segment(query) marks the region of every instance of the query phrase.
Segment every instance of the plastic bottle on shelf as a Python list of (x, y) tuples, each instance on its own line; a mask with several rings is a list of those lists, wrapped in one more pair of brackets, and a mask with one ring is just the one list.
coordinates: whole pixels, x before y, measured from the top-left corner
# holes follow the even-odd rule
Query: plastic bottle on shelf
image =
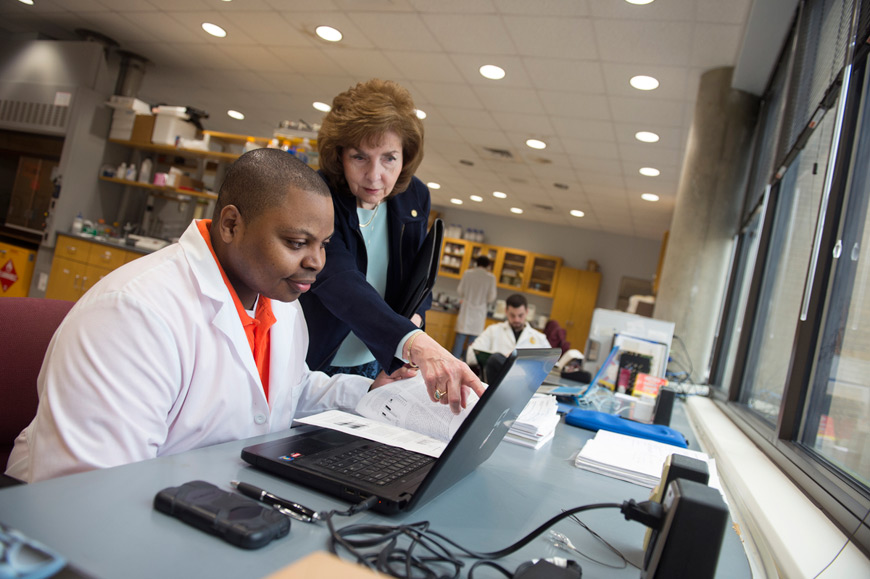
[(142, 163), (139, 173), (138, 180), (141, 183), (149, 183), (151, 178), (152, 166), (152, 162), (150, 158), (146, 158)]
[(120, 179), (125, 179), (127, 170), (127, 166), (126, 162), (122, 162), (118, 167), (115, 176), (115, 178)]
[(129, 181), (136, 181), (137, 177), (137, 170), (136, 165), (131, 163), (127, 168), (126, 172), (125, 179)]

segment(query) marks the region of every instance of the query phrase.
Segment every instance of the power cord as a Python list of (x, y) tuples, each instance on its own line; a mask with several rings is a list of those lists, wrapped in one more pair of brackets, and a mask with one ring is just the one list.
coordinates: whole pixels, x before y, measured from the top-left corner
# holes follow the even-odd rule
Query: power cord
[(870, 509), (867, 512), (847, 539), (844, 544), (829, 563), (812, 578), (816, 579), (822, 575), (838, 558), (855, 536), (870, 515)]
[(653, 501), (638, 503), (632, 500), (621, 503), (597, 503), (568, 509), (553, 517), (513, 544), (501, 550), (490, 552), (477, 552), (462, 546), (431, 528), (428, 521), (397, 525), (356, 524), (336, 529), (333, 522), (333, 516), (349, 516), (369, 509), (377, 503), (377, 497), (371, 497), (345, 511), (331, 511), (320, 515), (326, 521), (330, 531), (329, 550), (339, 556), (339, 549), (343, 549), (359, 563), (372, 570), (398, 578), (425, 578), (458, 577), (465, 564), (462, 558), (479, 559), (469, 570), (468, 577), (472, 579), (474, 569), (483, 565), (499, 570), (509, 577), (516, 575), (493, 562), (517, 551), (542, 534), (559, 521), (585, 511), (608, 508), (619, 508), (627, 520), (636, 520), (648, 526), (658, 527), (662, 518), (661, 505)]
[(550, 540), (556, 547), (567, 551), (571, 551), (593, 562), (603, 566), (615, 569), (622, 569), (630, 565), (640, 570), (640, 566), (628, 559), (620, 550), (615, 547), (590, 527), (576, 515), (568, 517), (578, 524), (591, 535), (595, 539), (620, 559), (621, 564), (612, 564), (593, 557), (577, 549), (566, 536), (553, 530), (550, 531), (551, 536)]

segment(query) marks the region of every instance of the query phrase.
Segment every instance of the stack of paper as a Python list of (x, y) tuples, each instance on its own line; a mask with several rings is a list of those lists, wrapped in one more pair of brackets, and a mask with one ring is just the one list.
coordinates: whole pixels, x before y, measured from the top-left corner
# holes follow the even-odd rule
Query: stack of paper
[(709, 486), (721, 489), (716, 472), (714, 460), (709, 458), (705, 453), (681, 448), (659, 442), (638, 438), (599, 429), (594, 438), (587, 441), (575, 459), (575, 466), (650, 488), (655, 487), (660, 480), (664, 463), (670, 454), (680, 454), (706, 462), (710, 473)]
[(558, 403), (554, 397), (543, 394), (535, 394), (508, 431), (505, 440), (517, 444), (537, 449), (553, 438), (556, 427), (560, 419), (558, 412)]

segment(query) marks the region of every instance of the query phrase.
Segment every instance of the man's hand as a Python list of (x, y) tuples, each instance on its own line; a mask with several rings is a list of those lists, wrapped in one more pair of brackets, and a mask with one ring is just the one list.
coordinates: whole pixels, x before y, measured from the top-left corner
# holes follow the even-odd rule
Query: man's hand
[(483, 394), (485, 388), (479, 379), (466, 363), (457, 359), (427, 334), (423, 333), (414, 338), (410, 348), (408, 359), (415, 365), (419, 367), (431, 399), (442, 404), (449, 404), (452, 412), (457, 415), (467, 404), (467, 396), (469, 388), (479, 396)]
[(402, 366), (392, 374), (388, 375), (382, 370), (372, 383), (369, 389), (370, 391), (393, 382), (413, 377), (417, 375), (417, 369), (407, 366)]

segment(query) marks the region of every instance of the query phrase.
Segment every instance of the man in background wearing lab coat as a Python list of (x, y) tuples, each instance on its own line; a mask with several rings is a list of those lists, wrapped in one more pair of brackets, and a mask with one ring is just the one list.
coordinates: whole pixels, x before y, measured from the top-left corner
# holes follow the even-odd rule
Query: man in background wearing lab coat
[(506, 321), (491, 325), (484, 330), (474, 341), (468, 349), (467, 358), (468, 365), (477, 365), (475, 351), (485, 352), (507, 356), (516, 348), (550, 348), (549, 342), (543, 333), (531, 327), (526, 320), (528, 312), (527, 299), (521, 294), (513, 294), (506, 299)]
[(332, 378), (309, 370), (305, 362), (309, 334), (297, 297), (307, 291), (325, 262), (325, 245), (333, 233), (333, 207), (329, 191), (317, 173), (287, 153), (276, 149), (258, 149), (241, 156), (228, 170), (211, 220), (193, 221), (177, 243), (120, 267), (98, 282), (76, 304), (55, 332), (38, 379), (39, 407), (35, 418), (16, 440), (6, 474), (27, 482), (118, 465), (291, 428), (292, 419), (330, 409), (351, 409), (368, 390), (391, 380), (382, 374), (375, 380), (343, 374)]
[(476, 267), (467, 270), (463, 275), (458, 286), (458, 291), (461, 302), (455, 328), (456, 336), (452, 354), (458, 359), (462, 359), (465, 352), (466, 343), (474, 340), (484, 329), (488, 304), (496, 300), (496, 282), (495, 277), (488, 269), (492, 261), (487, 256), (481, 255), (476, 260)]

